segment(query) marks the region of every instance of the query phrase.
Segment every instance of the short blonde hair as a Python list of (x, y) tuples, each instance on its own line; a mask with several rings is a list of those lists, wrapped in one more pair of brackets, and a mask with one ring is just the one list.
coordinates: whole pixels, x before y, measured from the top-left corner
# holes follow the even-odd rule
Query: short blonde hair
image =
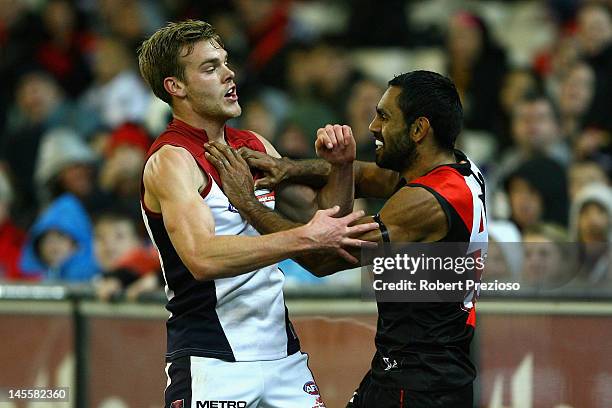
[(142, 76), (149, 85), (156, 96), (171, 106), (171, 95), (164, 89), (164, 79), (168, 77), (175, 77), (183, 81), (185, 68), (179, 57), (189, 55), (193, 50), (195, 44), (203, 40), (209, 40), (214, 41), (223, 47), (221, 39), (212, 25), (206, 22), (197, 20), (186, 20), (179, 22), (172, 22), (157, 31), (141, 44), (137, 52), (140, 71)]

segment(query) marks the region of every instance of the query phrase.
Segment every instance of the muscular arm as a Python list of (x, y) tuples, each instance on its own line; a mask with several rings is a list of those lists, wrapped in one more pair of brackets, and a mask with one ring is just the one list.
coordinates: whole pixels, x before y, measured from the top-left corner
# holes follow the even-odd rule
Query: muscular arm
[[(388, 230), (391, 242), (434, 242), (444, 237), (448, 231), (448, 221), (446, 215), (439, 203), (431, 193), (421, 187), (407, 187), (401, 189), (388, 200), (380, 212), (380, 218)], [(321, 253), (315, 257), (306, 255), (298, 256), (292, 258), (316, 276), (324, 276), (356, 266), (349, 262), (333, 253)], [(270, 232), (288, 229), (298, 225), (285, 219), (257, 202), (251, 202), (243, 209), (252, 225), (258, 225)], [(361, 240), (382, 244), (381, 230), (372, 230), (355, 237)], [(371, 216), (365, 216), (355, 222), (355, 224), (369, 223), (373, 221)], [(359, 260), (360, 256), (360, 249), (356, 248), (349, 251), (352, 256)]]
[[(263, 170), (267, 176), (259, 181), (258, 185), (271, 188), (284, 182), (304, 184), (316, 188), (326, 185), (331, 169), (331, 164), (322, 159), (293, 160), (286, 158), (279, 158), (268, 156), (262, 153), (246, 149), (241, 149), (241, 153), (250, 166)], [(389, 198), (395, 191), (400, 179), (400, 175), (392, 170), (382, 169), (372, 162), (354, 161), (353, 166), (355, 177), (355, 198)]]
[[(214, 236), (214, 220), (211, 212), (198, 193), (204, 183), (204, 178), (191, 155), (184, 149), (165, 145), (149, 159), (144, 171), (145, 203), (151, 210), (161, 212), (168, 235), (179, 256), (196, 279), (205, 280), (228, 277), (239, 275), (301, 253), (315, 249), (323, 250), (322, 242), (310, 223), (290, 231), (285, 231), (261, 237), (227, 236)], [(336, 225), (335, 230), (342, 230), (346, 226)], [(333, 222), (342, 220), (329, 218)]]

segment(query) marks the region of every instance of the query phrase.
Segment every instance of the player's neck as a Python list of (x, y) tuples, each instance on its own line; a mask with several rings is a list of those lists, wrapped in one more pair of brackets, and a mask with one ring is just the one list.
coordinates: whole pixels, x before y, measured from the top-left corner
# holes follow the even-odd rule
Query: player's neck
[(419, 155), (417, 159), (413, 165), (401, 172), (401, 174), (405, 180), (410, 181), (422, 176), (426, 174), (433, 169), (441, 165), (455, 163), (456, 159), (453, 152), (440, 151), (435, 153)]
[(202, 117), (202, 116), (192, 111), (174, 110), (173, 116), (178, 119), (197, 129), (201, 129), (205, 131), (209, 141), (215, 141), (224, 143), (224, 138), (225, 120), (216, 120)]

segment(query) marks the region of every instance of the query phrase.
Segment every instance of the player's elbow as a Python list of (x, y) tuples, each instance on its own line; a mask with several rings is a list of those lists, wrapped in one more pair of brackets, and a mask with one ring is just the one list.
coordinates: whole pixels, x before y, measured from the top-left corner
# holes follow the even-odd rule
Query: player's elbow
[(194, 260), (185, 262), (187, 267), (195, 279), (199, 281), (209, 281), (215, 279), (219, 274), (221, 270), (221, 266), (216, 264), (213, 260), (205, 259)]

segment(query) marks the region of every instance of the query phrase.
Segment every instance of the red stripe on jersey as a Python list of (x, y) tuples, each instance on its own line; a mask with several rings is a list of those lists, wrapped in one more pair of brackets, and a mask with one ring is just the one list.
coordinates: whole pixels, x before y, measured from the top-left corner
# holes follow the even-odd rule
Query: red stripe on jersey
[(467, 184), (463, 175), (457, 170), (449, 166), (442, 166), (433, 170), (427, 174), (411, 181), (409, 184), (422, 184), (432, 189), (442, 196), (455, 210), (459, 215), (464, 223), (468, 231), (472, 232), (473, 214), (473, 202), (472, 193)]
[(468, 319), (467, 317), (466, 325), (470, 325), (475, 328), (476, 324), (476, 311), (475, 307), (472, 307), (469, 312)]

